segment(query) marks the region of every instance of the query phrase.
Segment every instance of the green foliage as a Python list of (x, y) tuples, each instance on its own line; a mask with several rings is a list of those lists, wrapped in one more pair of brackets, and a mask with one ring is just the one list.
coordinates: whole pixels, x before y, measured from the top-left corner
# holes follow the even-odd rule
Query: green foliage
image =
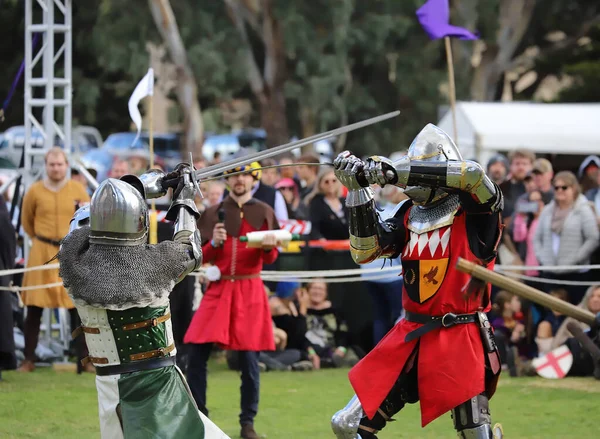
[[(406, 148), (425, 123), (436, 121), (438, 105), (448, 103), (440, 93), (440, 85), (448, 81), (443, 41), (430, 41), (418, 23), (415, 12), (426, 0), (382, 0), (367, 2), (355, 0), (327, 1), (286, 0), (274, 2), (275, 14), (283, 31), (287, 78), (284, 86), (290, 134), (298, 136), (339, 126), (346, 116), (349, 123), (397, 109), (402, 111), (401, 117), (349, 134), (346, 147), (360, 154), (388, 153)], [(96, 125), (105, 135), (130, 128), (126, 102), (137, 82), (145, 73), (149, 65), (148, 42), (160, 43), (161, 39), (151, 15), (147, 0), (88, 0), (73, 3), (73, 123)], [(222, 1), (205, 2), (171, 1), (191, 67), (198, 86), (198, 98), (211, 131), (224, 129), (219, 116), (219, 101), (234, 98), (246, 98), (254, 101), (255, 116), (250, 123), (258, 126), (258, 108), (246, 78), (245, 49)], [(542, 57), (536, 65), (540, 80), (551, 74), (568, 74), (576, 78), (573, 88), (563, 92), (558, 99), (568, 101), (599, 101), (598, 80), (600, 34), (595, 30), (590, 44)], [(539, 3), (530, 27), (518, 51), (537, 44), (543, 51), (552, 44), (545, 39), (549, 31), (562, 30), (568, 36), (576, 35), (585, 21), (600, 12), (597, 0), (568, 1), (548, 0)], [(6, 95), (23, 57), (23, 2), (3, 1), (0, 11), (0, 57), (4, 61), (0, 76), (0, 98)], [(487, 42), (495, 41), (498, 30), (498, 0), (454, 0), (452, 24), (473, 26)], [(474, 42), (455, 40), (457, 99), (468, 99), (471, 76), (470, 56)], [(21, 83), (10, 106), (4, 127), (23, 123), (23, 87)], [(254, 53), (262, 69), (263, 46), (254, 38)], [(540, 81), (516, 98), (530, 99)], [(169, 116), (180, 121), (182, 112), (176, 110)]]

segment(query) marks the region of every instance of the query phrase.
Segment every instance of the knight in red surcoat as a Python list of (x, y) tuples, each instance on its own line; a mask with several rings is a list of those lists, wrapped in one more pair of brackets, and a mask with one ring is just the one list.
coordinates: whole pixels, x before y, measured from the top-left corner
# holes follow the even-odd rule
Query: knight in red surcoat
[[(395, 161), (375, 155), (364, 162), (347, 151), (340, 154), (334, 162), (336, 176), (349, 190), (345, 204), (349, 208), (351, 253), (358, 265), (377, 259), (401, 257), (404, 277), (403, 298), (405, 316), (349, 373), (350, 382), (356, 394), (345, 407), (332, 417), (332, 427), (338, 439), (376, 439), (376, 435), (406, 403), (420, 402), (422, 427), (450, 410), (459, 438), (487, 439), (503, 437), (499, 423), (492, 428), (488, 402), (494, 393), (500, 370), (499, 357), (486, 313), (491, 309), (489, 287), (454, 268), (460, 257), (492, 270), (501, 233), (502, 192), (487, 176), (478, 163), (463, 158), (449, 135), (430, 123), (414, 138), (407, 155)], [(409, 199), (398, 205), (395, 214), (385, 221), (379, 221), (371, 188), (373, 184), (383, 185), (392, 184), (404, 188)]]

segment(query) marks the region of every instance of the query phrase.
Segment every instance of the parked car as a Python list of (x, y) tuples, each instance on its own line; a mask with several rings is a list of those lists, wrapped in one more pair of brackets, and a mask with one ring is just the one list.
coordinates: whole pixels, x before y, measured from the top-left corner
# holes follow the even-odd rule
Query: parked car
[[(25, 142), (25, 126), (14, 126), (4, 131), (0, 146), (0, 157), (6, 159), (16, 166), (19, 166)], [(96, 128), (88, 126), (78, 126), (73, 128), (71, 133), (72, 147), (72, 151), (75, 155), (80, 156), (93, 149), (99, 148), (102, 144), (102, 138), (99, 132)], [(36, 149), (42, 149), (44, 145), (44, 139), (41, 132), (33, 128), (31, 138), (32, 147)], [(54, 141), (54, 145), (62, 147), (64, 146), (63, 142), (58, 135), (55, 135)], [(42, 157), (36, 157), (33, 162), (35, 167), (40, 165), (44, 162)]]
[[(142, 133), (139, 138), (135, 140), (136, 136), (136, 132), (122, 132), (109, 135), (100, 150), (108, 152), (115, 156), (126, 158), (129, 156), (140, 153), (149, 154), (149, 138), (148, 133)], [(182, 161), (181, 152), (181, 140), (178, 134), (168, 133), (170, 134), (153, 134), (155, 155), (160, 158), (168, 169), (173, 169), (176, 165)]]
[(211, 134), (207, 135), (202, 150), (203, 156), (209, 160), (213, 159), (215, 152), (220, 152), (222, 160), (226, 160), (243, 149), (248, 152), (254, 152), (266, 149), (266, 132), (261, 129), (246, 129), (248, 130), (235, 131), (228, 134)]

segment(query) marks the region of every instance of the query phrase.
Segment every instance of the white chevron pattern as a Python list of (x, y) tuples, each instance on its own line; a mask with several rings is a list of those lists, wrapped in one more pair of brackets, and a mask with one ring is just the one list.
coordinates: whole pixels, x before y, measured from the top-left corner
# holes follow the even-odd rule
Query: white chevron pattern
[(450, 237), (451, 227), (447, 227), (440, 238), (440, 228), (433, 231), (420, 234), (410, 231), (410, 240), (406, 245), (402, 255), (403, 257), (412, 256), (416, 247), (418, 257), (422, 256), (424, 251), (429, 247), (429, 252), (425, 252), (425, 257), (431, 257), (435, 254), (437, 249), (441, 247), (442, 253), (442, 257), (447, 257), (449, 241)]

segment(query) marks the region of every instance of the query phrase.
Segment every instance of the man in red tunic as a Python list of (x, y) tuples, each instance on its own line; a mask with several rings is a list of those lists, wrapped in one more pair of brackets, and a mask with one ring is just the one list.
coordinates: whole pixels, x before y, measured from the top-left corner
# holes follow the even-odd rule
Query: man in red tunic
[[(204, 243), (202, 248), (204, 261), (214, 264), (221, 273), (219, 280), (210, 283), (185, 335), (184, 342), (189, 344), (188, 383), (200, 410), (208, 416), (206, 407), (207, 363), (214, 342), (224, 349), (238, 351), (241, 371), (241, 437), (249, 439), (259, 438), (252, 425), (258, 409), (259, 395), (259, 374), (258, 357), (260, 351), (275, 350), (271, 316), (267, 297), (260, 274), (263, 264), (272, 264), (278, 255), (276, 238), (271, 234), (266, 234), (260, 248), (250, 248), (238, 238), (254, 231), (279, 229), (272, 207), (251, 197), (251, 188), (259, 173), (248, 165), (225, 173), (230, 193), (221, 203), (206, 210), (198, 223)], [(228, 176), (226, 174), (245, 170), (250, 173)]]
[[(485, 313), (490, 310), (490, 289), (454, 268), (459, 257), (492, 269), (501, 232), (500, 214), (503, 204), (502, 192), (486, 175), (478, 163), (463, 159), (449, 135), (429, 123), (413, 141), (407, 155), (394, 162), (382, 157), (372, 157), (365, 163), (348, 152), (341, 153), (334, 162), (337, 177), (349, 190), (345, 205), (350, 209), (350, 236), (352, 256), (359, 265), (380, 258), (401, 257), (404, 277), (403, 300), (405, 316), (381, 341), (375, 348), (350, 371), (349, 379), (357, 395), (332, 418), (332, 427), (338, 439), (372, 439), (405, 404), (420, 401), (423, 427), (451, 409), (455, 428), (461, 438), (486, 439), (503, 437), (499, 423), (492, 429), (488, 401), (493, 395), (501, 367), (491, 328)], [(406, 189), (409, 200), (399, 204), (393, 217), (381, 223), (377, 216), (369, 184), (393, 184)]]

